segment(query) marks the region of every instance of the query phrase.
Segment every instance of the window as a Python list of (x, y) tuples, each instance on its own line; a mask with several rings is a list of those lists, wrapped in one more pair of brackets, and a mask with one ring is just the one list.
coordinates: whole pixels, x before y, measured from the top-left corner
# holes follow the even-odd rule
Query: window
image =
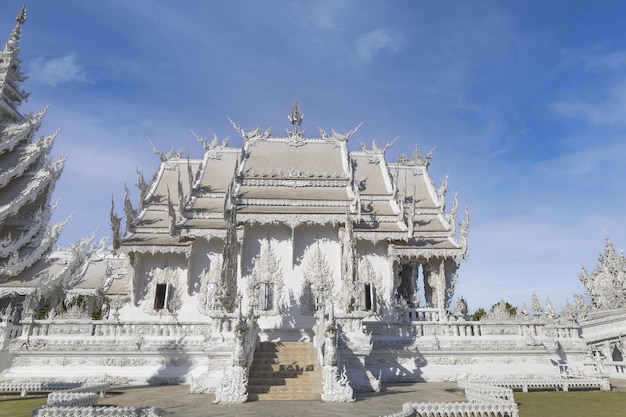
[(205, 305), (207, 311), (216, 310), (216, 297), (215, 297), (217, 289), (217, 285), (214, 283), (208, 283), (207, 286), (206, 304)]
[(259, 289), (259, 310), (272, 310), (274, 301), (274, 283), (261, 283)]
[(156, 284), (156, 288), (154, 304), (154, 310), (160, 310), (166, 308), (167, 293), (168, 288), (168, 284)]
[(364, 289), (364, 303), (363, 305), (365, 310), (375, 310), (375, 298), (376, 300), (375, 293), (375, 287), (371, 284), (365, 284)]

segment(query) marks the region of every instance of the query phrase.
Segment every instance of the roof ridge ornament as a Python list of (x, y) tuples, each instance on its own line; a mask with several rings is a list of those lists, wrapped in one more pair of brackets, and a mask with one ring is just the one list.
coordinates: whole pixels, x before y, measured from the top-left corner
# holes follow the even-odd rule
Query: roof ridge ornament
[(256, 139), (263, 140), (270, 138), (273, 128), (271, 127), (267, 129), (262, 133), (261, 132), (260, 127), (257, 126), (255, 129), (247, 131), (242, 128), (235, 123), (230, 117), (227, 117), (234, 129), (238, 131), (241, 135), (244, 143), (250, 140)]
[(303, 120), (304, 114), (300, 110), (298, 104), (297, 98), (296, 98), (290, 114), (287, 116), (289, 120), (293, 127), (292, 131), (287, 129), (288, 138), (289, 138), (288, 145), (297, 147), (305, 145), (303, 140), (306, 129), (302, 130), (298, 130)]
[(191, 132), (199, 143), (202, 143), (204, 151), (216, 149), (221, 149), (225, 148), (228, 144), (230, 140), (230, 135), (223, 139), (221, 145), (219, 145), (219, 140), (216, 134), (213, 134), (213, 138), (210, 142), (205, 138), (198, 135), (191, 129)]
[(175, 151), (173, 147), (166, 153), (163, 152), (156, 148), (155, 144), (149, 139), (150, 145), (151, 143), (153, 153), (159, 155), (161, 162), (166, 162), (173, 159), (178, 159), (182, 158), (183, 153), (186, 151), (186, 147), (181, 148)]
[(416, 145), (410, 159), (405, 153), (399, 153), (397, 161), (399, 165), (408, 166), (423, 166), (427, 168), (430, 164), (430, 160), (432, 157), (436, 147), (433, 147), (430, 152), (422, 157), (417, 144)]
[(360, 145), (360, 150), (368, 154), (377, 154), (384, 155), (387, 149), (391, 147), (397, 141), (398, 137), (397, 135), (391, 142), (387, 143), (381, 147), (378, 146), (375, 138), (372, 140), (371, 149), (367, 149), (367, 147), (363, 142), (359, 141)]
[(364, 122), (360, 122), (355, 128), (350, 130), (346, 134), (339, 133), (331, 129), (330, 135), (322, 129), (318, 127), (318, 130), (323, 140), (327, 141), (332, 140), (339, 142), (347, 142), (349, 138), (355, 134)]

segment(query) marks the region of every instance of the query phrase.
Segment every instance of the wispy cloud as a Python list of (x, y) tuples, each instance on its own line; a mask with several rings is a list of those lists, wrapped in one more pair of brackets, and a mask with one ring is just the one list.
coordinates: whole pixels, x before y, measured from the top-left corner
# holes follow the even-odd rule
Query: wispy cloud
[(356, 51), (360, 59), (366, 62), (370, 62), (374, 57), (374, 56), (383, 51), (394, 52), (398, 52), (400, 48), (400, 41), (398, 37), (387, 31), (379, 28), (371, 31), (358, 37), (356, 41)]
[(626, 50), (620, 50), (605, 54), (588, 56), (585, 61), (585, 67), (592, 69), (602, 69), (615, 70), (620, 69), (626, 67)]
[(580, 99), (564, 100), (554, 102), (550, 104), (550, 108), (561, 115), (572, 118), (578, 118), (591, 123), (599, 125), (621, 125), (626, 124), (626, 119), (623, 114), (626, 114), (626, 81), (613, 86), (606, 91), (604, 98), (593, 102)]
[(47, 60), (41, 57), (35, 58), (28, 67), (28, 71), (30, 78), (36, 82), (53, 87), (70, 82), (83, 82), (87, 81), (86, 71), (78, 64), (76, 56), (72, 53), (69, 53), (64, 56)]

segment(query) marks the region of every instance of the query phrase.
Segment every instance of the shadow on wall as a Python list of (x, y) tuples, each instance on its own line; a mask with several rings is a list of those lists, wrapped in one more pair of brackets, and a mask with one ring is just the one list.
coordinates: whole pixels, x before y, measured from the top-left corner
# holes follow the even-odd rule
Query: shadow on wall
[(406, 347), (412, 345), (413, 340), (409, 341), (405, 340), (397, 346), (390, 346), (388, 341), (385, 346), (371, 345), (367, 336), (360, 334), (349, 334), (343, 333), (340, 339), (340, 367), (345, 365), (347, 373), (351, 386), (355, 392), (370, 392), (384, 390), (384, 383), (419, 382), (425, 382), (422, 370), (428, 363), (421, 353), (416, 350), (407, 353)]
[(193, 362), (191, 357), (185, 349), (185, 345), (182, 337), (177, 339), (162, 343), (158, 347), (159, 356), (162, 362), (160, 367), (152, 376), (147, 379), (148, 385), (177, 385), (189, 382), (189, 374), (193, 366)]

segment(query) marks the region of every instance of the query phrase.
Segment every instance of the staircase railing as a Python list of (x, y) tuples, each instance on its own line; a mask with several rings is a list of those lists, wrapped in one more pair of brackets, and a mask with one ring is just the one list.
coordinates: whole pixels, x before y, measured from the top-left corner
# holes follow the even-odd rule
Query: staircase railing
[(248, 317), (244, 320), (241, 313), (241, 308), (239, 308), (237, 323), (234, 328), (235, 342), (231, 358), (231, 366), (225, 369), (220, 385), (216, 390), (215, 395), (215, 403), (242, 403), (247, 401), (248, 397), (248, 379), (249, 369), (253, 359), (255, 349), (258, 343), (258, 338), (259, 328), (253, 310), (250, 310)]
[(334, 308), (331, 302), (329, 309), (328, 319), (323, 308), (316, 316), (315, 335), (315, 339), (320, 355), (320, 362), (322, 366), (322, 400), (326, 402), (350, 402), (354, 401), (353, 392), (347, 377), (345, 367), (341, 373), (338, 366), (339, 359), (338, 354), (338, 329), (334, 314)]

